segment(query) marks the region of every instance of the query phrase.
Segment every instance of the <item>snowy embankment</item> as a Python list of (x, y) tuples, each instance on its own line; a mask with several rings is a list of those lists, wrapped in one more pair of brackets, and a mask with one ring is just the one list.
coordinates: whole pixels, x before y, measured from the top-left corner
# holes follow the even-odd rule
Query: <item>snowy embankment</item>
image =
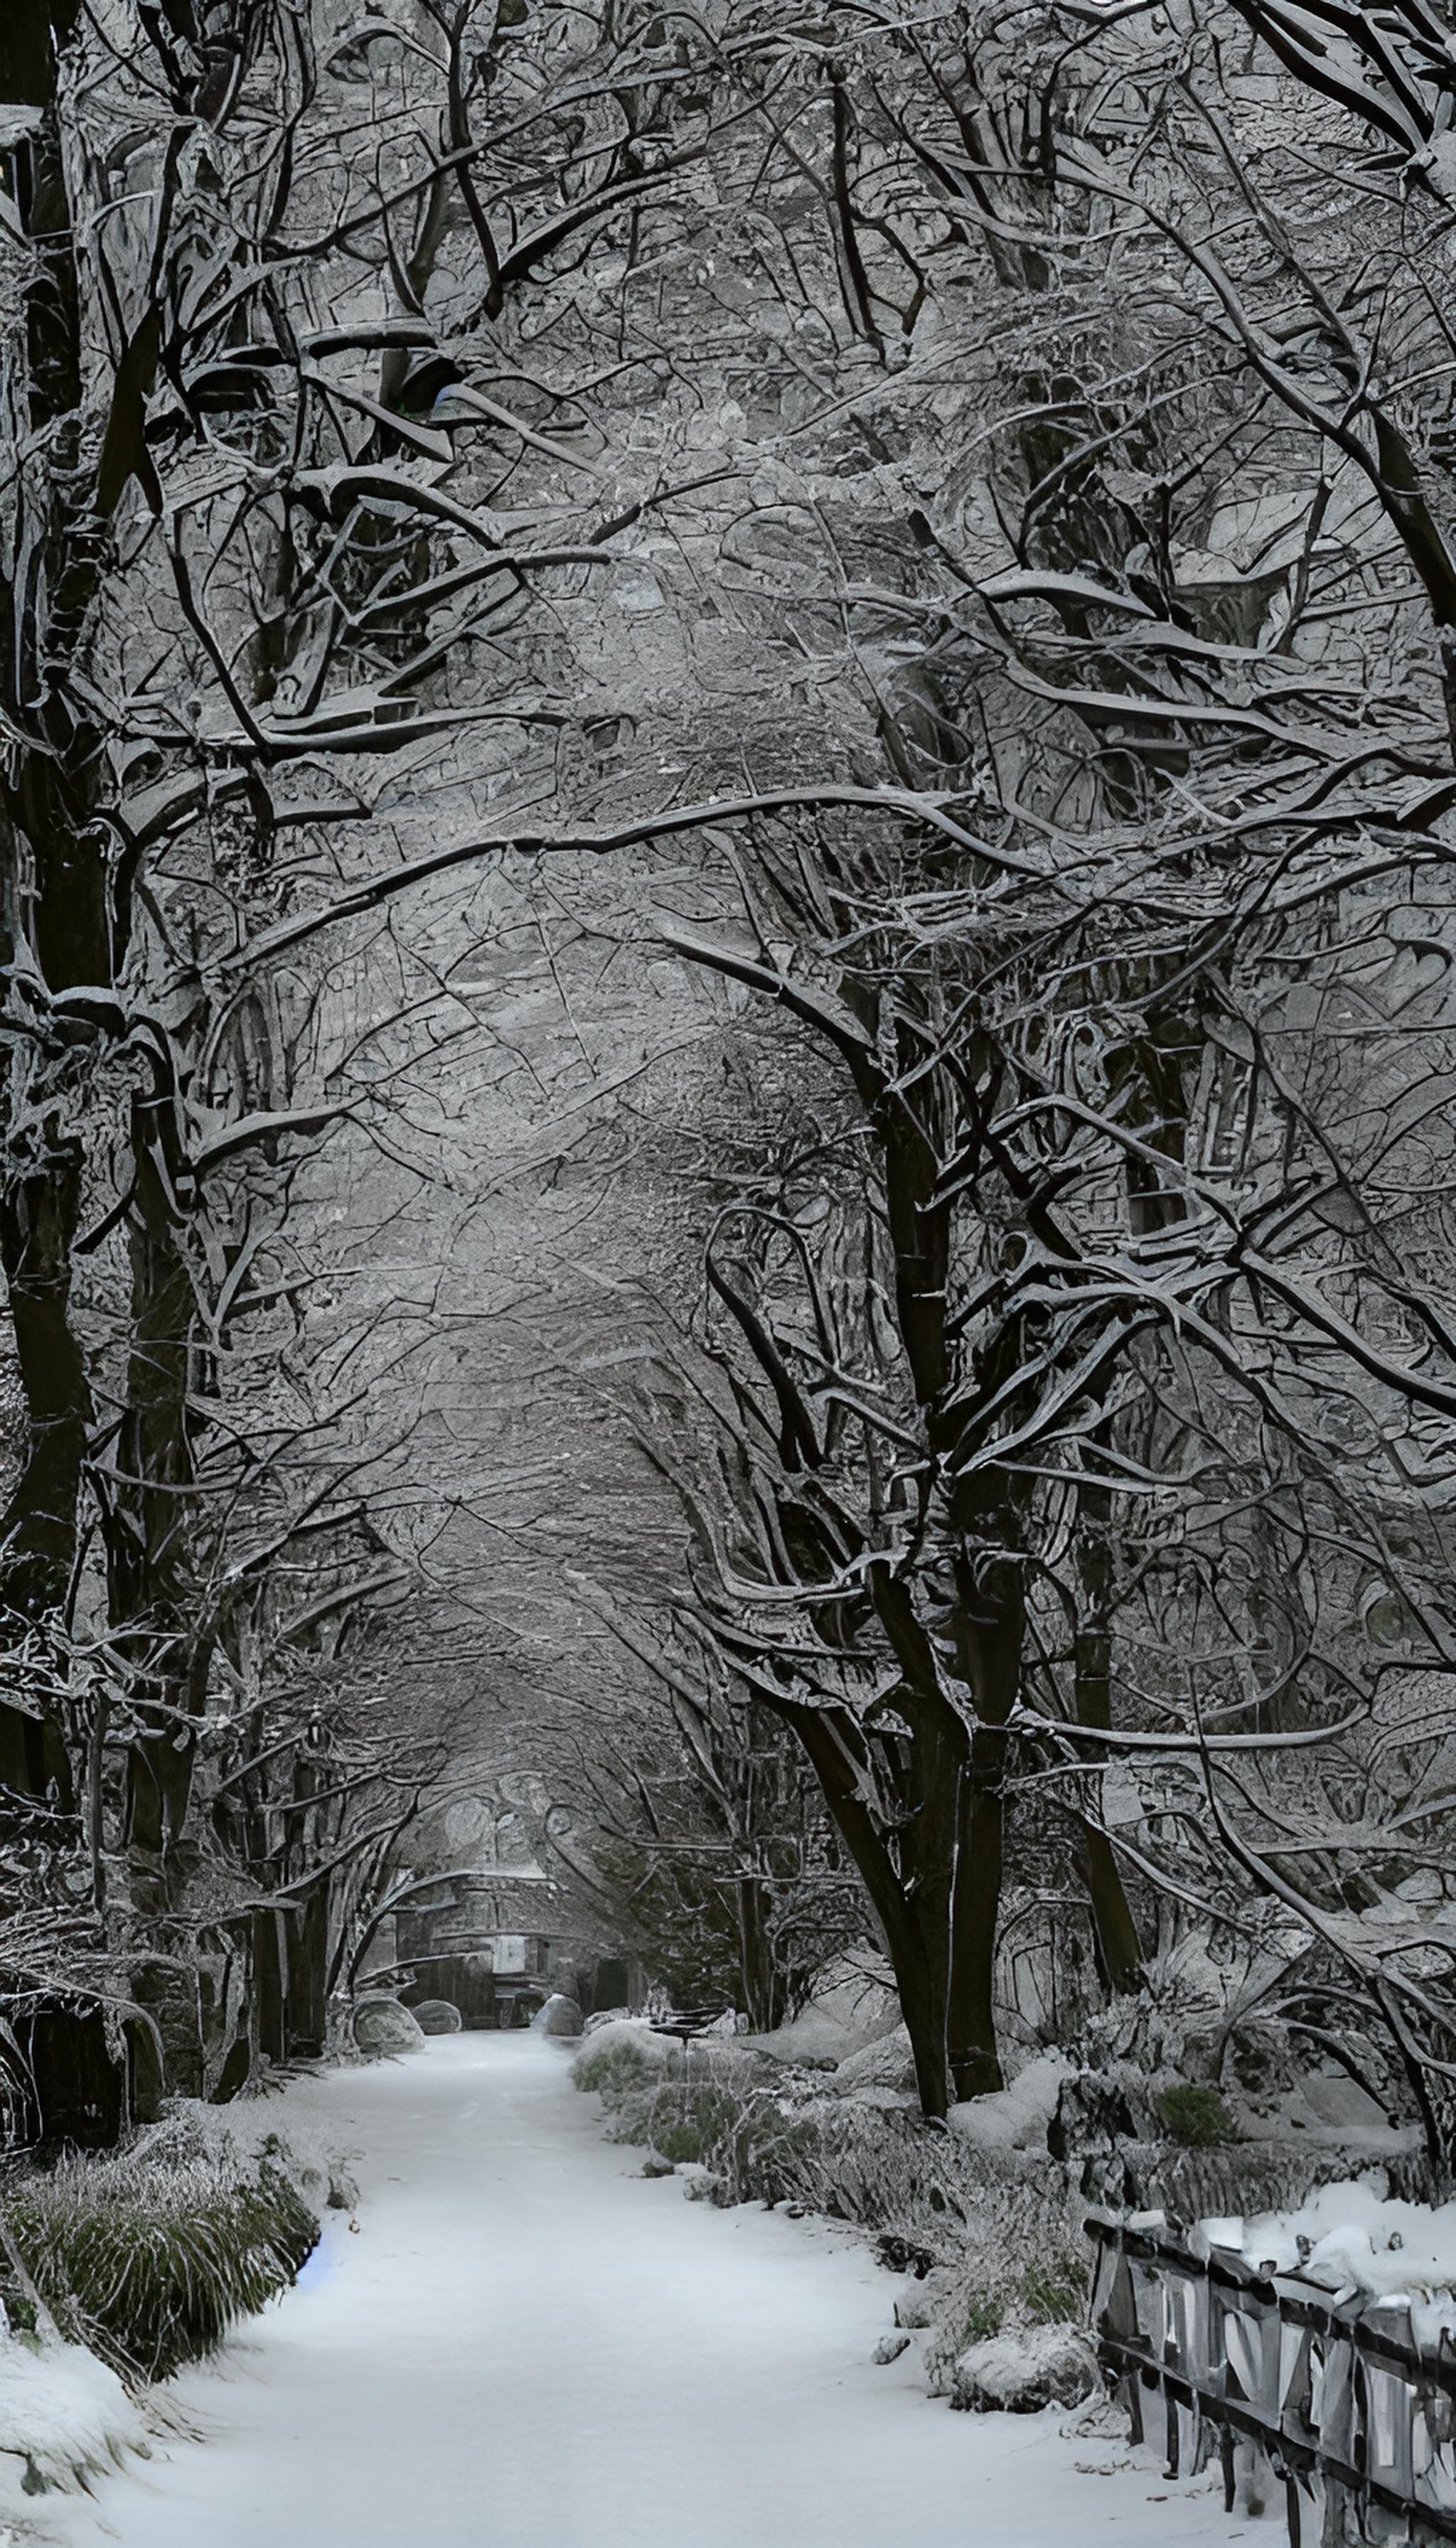
[(71, 2153), (50, 2166), (11, 2165), (0, 2202), (0, 2534), (28, 2515), (33, 2500), (57, 2490), (85, 2488), (129, 2453), (145, 2453), (151, 2425), (166, 2425), (168, 2392), (156, 2387), (180, 2364), (210, 2353), (235, 2325), (288, 2286), (318, 2239), (319, 2210), (354, 2199), (346, 2171), (324, 2150), (284, 2146), (271, 2101), (257, 2099), (224, 2110), (184, 2100), (127, 2148), (100, 2154)]
[(809, 2219), (685, 2203), (680, 2179), (643, 2180), (637, 2154), (601, 2142), (596, 2100), (572, 2092), (562, 2048), (527, 2035), (441, 2037), (405, 2060), (298, 2081), (273, 2108), (289, 2135), (313, 2127), (359, 2152), (359, 2235), (336, 2217), (297, 2288), (246, 2329), (212, 2368), (186, 2371), (168, 2389), (173, 2411), (206, 2438), (160, 2441), (151, 2461), (101, 2482), (97, 2502), (44, 2497), (34, 2505), (35, 2538), (75, 2548), (479, 2548), (486, 2537), (528, 2548), (884, 2548), (910, 2532), (920, 2548), (1208, 2548), (1237, 2536), (1206, 2482), (1171, 2486), (1122, 2442), (1111, 2418), (954, 2416), (927, 2401), (913, 2343), (896, 2361), (871, 2359), (914, 2282), (879, 2269), (860, 2236)]

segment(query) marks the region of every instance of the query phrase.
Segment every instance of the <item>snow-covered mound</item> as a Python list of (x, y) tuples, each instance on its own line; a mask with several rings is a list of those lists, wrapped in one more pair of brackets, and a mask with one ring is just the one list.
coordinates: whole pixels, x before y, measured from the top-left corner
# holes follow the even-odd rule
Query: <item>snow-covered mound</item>
[(1102, 2385), (1096, 2357), (1084, 2333), (1068, 2322), (983, 2338), (956, 2359), (950, 2398), (953, 2407), (978, 2412), (1038, 2412), (1049, 2406), (1072, 2407), (1095, 2395)]
[(425, 2037), (413, 2014), (395, 1998), (381, 1994), (356, 2002), (352, 2024), (355, 2044), (363, 2053), (376, 2057), (397, 2057), (423, 2048)]
[(899, 2004), (889, 1967), (876, 1957), (847, 1954), (835, 1958), (819, 1970), (808, 1997), (797, 2016), (774, 2031), (740, 2039), (787, 2062), (842, 2062), (865, 2047), (894, 2032), (900, 2022)]
[(552, 2037), (575, 2038), (582, 2035), (582, 2014), (579, 2003), (563, 1993), (552, 1993), (531, 2018), (532, 2031)]
[(1297, 2211), (1202, 2221), (1189, 2241), (1200, 2256), (1217, 2249), (1238, 2253), (1254, 2268), (1299, 2276), (1325, 2290), (1341, 2304), (1363, 2295), (1369, 2303), (1410, 2302), (1416, 2341), (1433, 2343), (1443, 2327), (1456, 2331), (1456, 2202), (1435, 2208), (1379, 2196), (1368, 2183), (1356, 2181), (1320, 2187)]
[(598, 2027), (586, 2041), (572, 2063), (572, 2077), (578, 2086), (588, 2091), (604, 2085), (614, 2077), (621, 2079), (635, 2075), (644, 2081), (652, 2074), (663, 2074), (680, 2048), (675, 2039), (656, 2033), (645, 2020), (621, 2017)]
[(634, 2012), (628, 2008), (623, 2007), (594, 2013), (585, 2018), (583, 2028), (584, 2038), (590, 2038), (606, 2026), (632, 2019)]
[(900, 2094), (914, 2090), (915, 2070), (908, 2029), (901, 2024), (841, 2061), (832, 2081), (835, 2090), (889, 2090)]
[(144, 2450), (147, 2442), (141, 2418), (116, 2373), (83, 2347), (8, 2331), (0, 2333), (0, 2451), (8, 2465), (0, 2464), (0, 2513), (19, 2509), (24, 2498), (46, 2490), (76, 2490), (130, 2448)]
[(1076, 2066), (1060, 2054), (1046, 2053), (1032, 2059), (1006, 2088), (954, 2106), (946, 2119), (953, 2134), (985, 2151), (1024, 2149), (1046, 2150), (1047, 2130), (1057, 2105), (1062, 2082)]
[(355, 2156), (321, 2121), (311, 2117), (303, 2101), (295, 2100), (288, 2110), (286, 2139), (279, 2131), (283, 2119), (275, 2096), (260, 2094), (240, 2097), (222, 2107), (203, 2100), (173, 2098), (166, 2101), (164, 2120), (138, 2140), (133, 2154), (140, 2160), (155, 2145), (176, 2138), (185, 2145), (195, 2140), (206, 2152), (246, 2162), (267, 2158), (286, 2174), (315, 2209), (354, 2210), (359, 2197), (353, 2169)]

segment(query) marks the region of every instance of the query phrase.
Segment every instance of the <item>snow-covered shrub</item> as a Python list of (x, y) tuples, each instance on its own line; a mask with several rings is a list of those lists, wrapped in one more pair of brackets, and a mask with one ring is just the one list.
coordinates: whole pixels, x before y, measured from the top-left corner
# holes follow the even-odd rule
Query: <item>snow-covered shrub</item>
[[(661, 2086), (651, 2094), (646, 2120), (652, 2147), (663, 2159), (713, 2166), (719, 2142), (732, 2130), (738, 2111), (735, 2100), (707, 2082), (696, 2083), (685, 2081)], [(633, 2101), (634, 2114), (638, 2111), (638, 2101)], [(609, 2138), (619, 2137), (614, 2128)]]
[(940, 2265), (928, 2280), (918, 2321), (930, 2330), (922, 2352), (929, 2385), (937, 2395), (953, 2392), (957, 2366), (966, 2350), (994, 2338), (1031, 2339), (1043, 2329), (1084, 2325), (1090, 2299), (1090, 2259), (1074, 2241), (1068, 2225), (1041, 2225), (1032, 2251), (1001, 2241), (1017, 2236), (1019, 2228), (1007, 2219), (1007, 2205), (988, 2190), (985, 2218), (957, 2259)]
[(582, 2034), (582, 2012), (576, 2000), (560, 1992), (548, 1996), (531, 2020), (532, 2031), (553, 2038), (579, 2038)]
[(633, 2021), (633, 2012), (625, 2007), (595, 2012), (585, 2018), (582, 2031), (584, 2039), (590, 2038), (607, 2026)]
[(611, 2138), (647, 2138), (662, 2156), (703, 2163), (723, 2185), (727, 2201), (779, 2201), (799, 2192), (800, 2165), (813, 2143), (813, 2123), (790, 2103), (765, 2090), (737, 2092), (730, 2086), (703, 2080), (663, 2085), (648, 2099), (635, 2101), (615, 2119)]
[(1051, 2405), (1066, 2408), (1081, 2404), (1099, 2391), (1100, 2377), (1095, 2351), (1077, 2325), (1048, 2325), (1021, 2334), (999, 2333), (974, 2343), (956, 2362), (950, 2394), (953, 2407), (979, 2412), (1037, 2412)]
[(951, 2131), (974, 2146), (987, 2151), (1022, 2149), (1046, 2151), (1049, 2124), (1057, 2109), (1062, 2087), (1073, 2065), (1062, 2055), (1047, 2052), (1029, 2061), (1006, 2088), (952, 2107), (948, 2120)]
[(897, 2306), (897, 2321), (927, 2330), (921, 2358), (931, 2393), (944, 2396), (951, 2388), (956, 2362), (969, 2347), (999, 2335), (1006, 2313), (1006, 2293), (995, 2284), (959, 2279), (952, 2267), (942, 2267), (931, 2277), (918, 2306)]
[(277, 2111), (271, 2094), (254, 2092), (222, 2106), (202, 2100), (177, 2098), (167, 2100), (167, 2121), (145, 2133), (131, 2151), (135, 2164), (165, 2146), (211, 2156), (256, 2171), (264, 2161), (286, 2174), (314, 2212), (331, 2209), (353, 2210), (358, 2203), (358, 2188), (351, 2162), (352, 2156), (319, 2120), (312, 2120), (306, 2111), (289, 2112), (287, 2138), (279, 2134)]
[(425, 2041), (425, 2036), (413, 2013), (393, 1997), (381, 1995), (359, 2001), (354, 2008), (352, 2026), (355, 2045), (362, 2053), (376, 2057), (395, 2057), (419, 2049)]
[[(292, 2281), (318, 2237), (317, 2218), (275, 2155), (245, 2158), (226, 2145), (207, 2149), (181, 2127), (129, 2151), (106, 2157), (71, 2156), (47, 2172), (27, 2174), (7, 2196), (8, 2229), (25, 2267), (64, 2337), (82, 2343), (125, 2379), (164, 2379), (182, 2363), (215, 2349), (235, 2320), (255, 2312)], [(24, 2294), (8, 2287), (0, 2264), (0, 2292), (13, 2324), (32, 2315)]]
[(1069, 2243), (1061, 2249), (1050, 2248), (1034, 2258), (1018, 2275), (1016, 2285), (1017, 2317), (1020, 2323), (1029, 2327), (1085, 2321), (1090, 2302), (1090, 2259), (1086, 2246), (1074, 2247)]
[(428, 2037), (461, 2032), (463, 2022), (459, 2008), (452, 2002), (441, 1999), (425, 1999), (414, 2004), (411, 2012), (422, 2032)]
[(681, 2056), (672, 2038), (658, 2035), (644, 2022), (627, 2019), (604, 2026), (587, 2040), (573, 2061), (571, 2075), (578, 2089), (618, 2096), (659, 2079)]

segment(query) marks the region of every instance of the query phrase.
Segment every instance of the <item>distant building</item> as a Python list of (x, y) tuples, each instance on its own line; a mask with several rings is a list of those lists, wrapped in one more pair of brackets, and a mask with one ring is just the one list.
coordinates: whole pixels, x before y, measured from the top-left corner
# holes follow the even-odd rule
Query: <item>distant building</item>
[(554, 1927), (555, 1900), (549, 1877), (535, 1866), (494, 1866), (471, 1874), (447, 1876), (419, 1902), (400, 1909), (396, 1916), (396, 1950), (406, 2004), (432, 1997), (454, 2002), (468, 2030), (525, 2025), (550, 1993), (561, 1990), (579, 1999), (593, 1966), (583, 1964), (583, 1941)]

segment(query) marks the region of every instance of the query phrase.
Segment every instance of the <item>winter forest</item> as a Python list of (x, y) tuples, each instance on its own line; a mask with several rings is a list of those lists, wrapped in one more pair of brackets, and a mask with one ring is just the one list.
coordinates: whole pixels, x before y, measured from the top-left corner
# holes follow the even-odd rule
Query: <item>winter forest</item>
[[(447, 2548), (868, 2548), (909, 2517), (928, 2547), (1221, 2541), (1259, 2517), (1310, 2547), (1456, 2533), (1456, 20), (1418, 0), (5, 0), (0, 63), (0, 2540)], [(638, 2375), (592, 2441), (551, 2307), (590, 2355), (649, 2342), (590, 2282), (603, 2240), (662, 2279), (652, 2504), (634, 2496)], [(365, 2338), (391, 2221), (434, 2191), (457, 2285), (415, 2325), (403, 2262), (349, 2426), (321, 2366)], [(201, 2360), (225, 2342), (305, 2404), (298, 2466)], [(718, 2467), (730, 2410), (765, 2433), (765, 2500), (672, 2475)], [(801, 2411), (843, 2492), (771, 2432), (813, 2362), (844, 2392)], [(751, 2396), (712, 2349), (748, 2308), (772, 2324)], [(572, 2256), (547, 2269), (559, 2168), (574, 2170)], [(503, 2420), (476, 2473), (477, 2379)]]

